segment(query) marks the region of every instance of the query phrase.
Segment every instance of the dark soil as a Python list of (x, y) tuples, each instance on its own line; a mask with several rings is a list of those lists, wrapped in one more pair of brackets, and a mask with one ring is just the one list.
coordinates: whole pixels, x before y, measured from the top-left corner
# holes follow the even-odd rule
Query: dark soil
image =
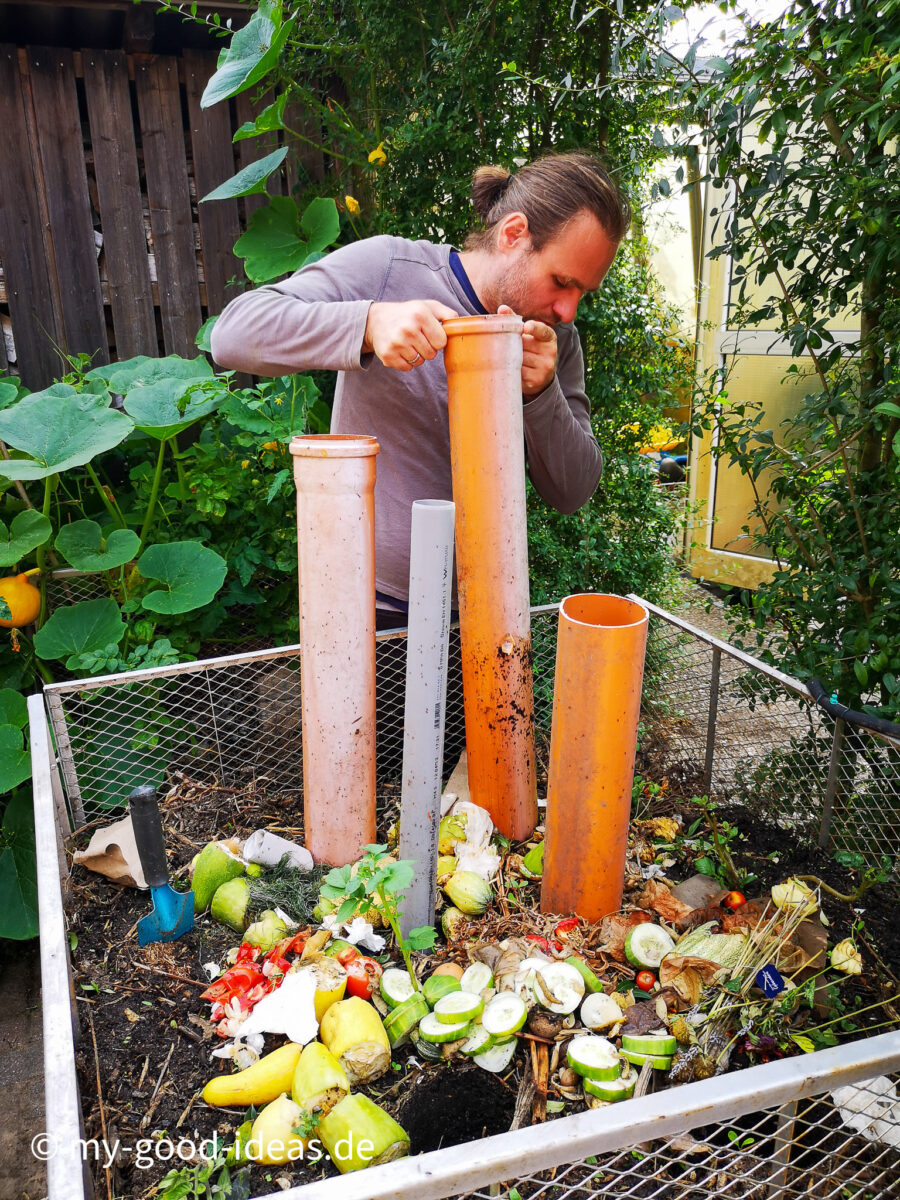
[[(209, 1054), (221, 1041), (207, 1020), (210, 1006), (199, 998), (206, 985), (202, 964), (219, 961), (237, 938), (204, 915), (192, 932), (176, 942), (139, 947), (135, 924), (150, 908), (150, 895), (114, 885), (81, 869), (73, 872), (67, 906), (70, 930), (78, 942), (73, 951), (74, 987), (82, 1029), (77, 1058), (87, 1136), (119, 1144), (108, 1182), (113, 1194), (126, 1200), (144, 1200), (170, 1168), (185, 1166), (184, 1160), (158, 1161), (151, 1140), (200, 1142), (217, 1135), (220, 1145), (230, 1145), (245, 1112), (209, 1108), (199, 1097), (204, 1084), (227, 1066)], [(467, 1064), (421, 1064), (408, 1047), (395, 1052), (392, 1071), (366, 1090), (410, 1132), (414, 1154), (506, 1131), (512, 1122), (526, 1055), (517, 1055), (515, 1067), (502, 1080)], [(296, 793), (268, 792), (263, 784), (228, 790), (182, 778), (160, 805), (172, 874), (184, 880), (190, 859), (210, 837), (243, 836), (262, 826), (302, 841), (301, 815)], [(896, 890), (877, 884), (854, 905), (824, 896), (830, 943), (851, 934), (863, 951), (866, 971), (842, 992), (850, 1010), (881, 1002), (900, 991), (900, 937)], [(729, 846), (737, 870), (758, 877), (747, 893), (757, 895), (792, 874), (815, 875), (840, 892), (849, 892), (858, 880), (817, 848), (797, 844), (781, 830), (763, 824), (746, 810), (718, 810), (718, 816), (740, 830)], [(249, 1195), (266, 1194), (334, 1172), (328, 1165), (250, 1168)], [(509, 928), (536, 903), (537, 893), (531, 884), (502, 896), (503, 920)], [(686, 828), (701, 811), (664, 790), (652, 806), (654, 815), (681, 814)], [(667, 875), (673, 882), (695, 873), (690, 851), (684, 851)], [(861, 1030), (898, 1015), (885, 1005), (858, 1021)], [(94, 1168), (98, 1194), (107, 1194), (103, 1165)], [(579, 1110), (579, 1103), (567, 1103), (565, 1113)], [(631, 976), (630, 968), (615, 966), (620, 975)]]

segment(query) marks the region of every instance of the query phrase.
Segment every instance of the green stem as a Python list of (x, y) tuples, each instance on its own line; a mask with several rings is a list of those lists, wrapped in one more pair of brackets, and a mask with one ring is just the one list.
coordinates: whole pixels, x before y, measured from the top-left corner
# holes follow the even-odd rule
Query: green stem
[(854, 1019), (865, 1012), (891, 1004), (900, 999), (900, 991), (898, 993), (886, 1000), (874, 1003), (856, 1011), (848, 1013), (816, 1026), (810, 1027), (806, 1027), (800, 1031), (804, 1034), (821, 1030), (829, 1027), (834, 1024)]
[(118, 507), (118, 505), (111, 501), (107, 492), (95, 471), (91, 463), (86, 463), (86, 471), (94, 486), (104, 506), (114, 522), (120, 528), (126, 528), (126, 523)]
[(186, 477), (181, 459), (181, 454), (177, 445), (177, 441), (174, 437), (169, 440), (169, 445), (173, 458), (175, 462), (179, 489), (179, 497), (182, 503), (186, 502), (187, 498), (186, 483)]
[[(40, 580), (41, 606), (37, 624), (39, 629), (46, 619), (47, 601), (47, 589), (48, 549), (46, 543), (36, 549), (37, 568), (41, 571)], [(48, 520), (55, 488), (55, 481), (59, 479), (57, 475), (48, 475), (44, 481), (44, 493), (42, 509), (42, 513)]]
[(147, 509), (140, 536), (139, 554), (144, 548), (145, 541), (151, 529), (154, 516), (162, 478), (166, 442), (161, 440), (158, 456)]
[(376, 889), (379, 899), (382, 912), (390, 924), (396, 943), (399, 948), (415, 991), (422, 991), (412, 964), (409, 948), (400, 930), (398, 916), (391, 897), (387, 896), (381, 886)]

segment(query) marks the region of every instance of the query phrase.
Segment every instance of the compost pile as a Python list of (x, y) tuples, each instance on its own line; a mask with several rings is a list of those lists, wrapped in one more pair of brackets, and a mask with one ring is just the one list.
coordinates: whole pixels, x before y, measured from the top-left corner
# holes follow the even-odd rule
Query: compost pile
[[(327, 872), (282, 860), (266, 868), (248, 867), (238, 853), (253, 831), (270, 831), (302, 847), (296, 794), (275, 793), (262, 781), (234, 790), (180, 776), (161, 803), (165, 838), (177, 887), (192, 879), (198, 913), (194, 930), (177, 941), (138, 946), (135, 925), (149, 909), (149, 895), (75, 868), (67, 903), (81, 1031), (78, 1060), (87, 1136), (118, 1150), (94, 1165), (98, 1192), (133, 1197), (228, 1194), (253, 1197), (336, 1173), (517, 1128), (783, 1056), (804, 1053), (895, 1024), (900, 963), (894, 890), (888, 882), (792, 844), (785, 833), (735, 809), (725, 813), (654, 787), (631, 824), (622, 910), (596, 923), (540, 912), (541, 828), (527, 844), (513, 845), (487, 831), (475, 805), (455, 806), (441, 824), (438, 928), (395, 936), (409, 869), (392, 854), (392, 831), (356, 865)], [(397, 801), (387, 796), (388, 821)]]

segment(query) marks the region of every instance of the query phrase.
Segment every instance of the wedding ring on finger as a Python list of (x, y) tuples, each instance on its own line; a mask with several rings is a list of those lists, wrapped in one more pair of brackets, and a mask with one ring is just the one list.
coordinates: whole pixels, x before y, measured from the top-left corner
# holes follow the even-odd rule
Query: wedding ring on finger
[(411, 359), (406, 360), (410, 366), (415, 366), (418, 362), (422, 361), (422, 356), (420, 352), (416, 351), (414, 357)]

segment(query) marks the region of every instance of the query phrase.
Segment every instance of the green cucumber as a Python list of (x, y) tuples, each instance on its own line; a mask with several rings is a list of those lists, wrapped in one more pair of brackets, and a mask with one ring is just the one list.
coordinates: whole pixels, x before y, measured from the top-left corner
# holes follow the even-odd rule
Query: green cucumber
[(627, 960), (631, 965), (644, 969), (657, 970), (663, 958), (674, 950), (675, 943), (671, 936), (659, 926), (652, 922), (645, 922), (631, 928), (626, 936), (624, 947)]
[(459, 980), (453, 976), (444, 974), (438, 975), (432, 974), (423, 986), (423, 992), (426, 1000), (432, 1009), (439, 999), (453, 992), (461, 990)]
[(653, 1056), (673, 1056), (677, 1048), (676, 1038), (665, 1030), (659, 1030), (640, 1035), (632, 1034), (622, 1034), (622, 1049), (631, 1052)]
[(464, 972), (460, 980), (461, 990), (478, 994), (488, 988), (493, 987), (494, 981), (493, 975), (487, 964), (480, 962), (474, 962)]
[(471, 1057), (484, 1053), (494, 1044), (494, 1040), (479, 1022), (472, 1026), (469, 1038), (460, 1049), (462, 1054)]
[(576, 955), (571, 955), (564, 961), (570, 966), (574, 967), (581, 975), (585, 983), (586, 989), (588, 993), (593, 993), (602, 992), (604, 988), (603, 981), (590, 969), (585, 961)]
[(562, 962), (548, 962), (537, 969), (531, 989), (535, 999), (541, 1006), (550, 1011), (562, 1015), (567, 1015), (577, 1008), (584, 996), (586, 988), (585, 982), (580, 972), (574, 967)]
[(654, 1055), (643, 1053), (639, 1053), (623, 1049), (621, 1052), (622, 1057), (635, 1066), (642, 1067), (645, 1062), (649, 1062), (652, 1068), (659, 1070), (668, 1070), (671, 1065), (672, 1059), (672, 1055)]
[(484, 1007), (484, 1003), (479, 995), (463, 990), (450, 993), (438, 1000), (434, 1007), (434, 1015), (444, 1024), (456, 1024), (463, 1021), (471, 1022), (477, 1020), (482, 1014)]
[(440, 1044), (457, 1041), (468, 1037), (471, 1029), (471, 1023), (467, 1021), (448, 1024), (439, 1020), (432, 1011), (420, 1020), (418, 1030), (420, 1038), (427, 1042)]
[(523, 1028), (528, 1015), (528, 1009), (523, 999), (513, 992), (498, 992), (486, 1005), (481, 1017), (481, 1024), (495, 1039), (508, 1038)]
[(476, 1065), (490, 1072), (499, 1074), (508, 1068), (515, 1055), (517, 1046), (517, 1039), (513, 1038), (502, 1042), (496, 1043), (484, 1052), (474, 1056), (472, 1060)]
[(583, 1090), (586, 1094), (600, 1100), (613, 1103), (632, 1098), (637, 1081), (637, 1072), (630, 1066), (618, 1079), (610, 1081), (600, 1081), (587, 1078), (582, 1079)]
[(428, 1006), (421, 993), (415, 992), (408, 999), (396, 1005), (383, 1020), (383, 1024), (392, 1048), (402, 1045), (409, 1037), (424, 1016), (428, 1014)]
[(571, 1069), (584, 1078), (605, 1082), (616, 1080), (621, 1075), (622, 1065), (615, 1047), (608, 1039), (596, 1035), (588, 1034), (575, 1037), (569, 1044), (567, 1050), (567, 1060)]
[(381, 977), (379, 985), (381, 995), (390, 1008), (394, 1008), (406, 1001), (415, 994), (415, 989), (408, 972), (404, 969), (393, 967), (387, 967)]

